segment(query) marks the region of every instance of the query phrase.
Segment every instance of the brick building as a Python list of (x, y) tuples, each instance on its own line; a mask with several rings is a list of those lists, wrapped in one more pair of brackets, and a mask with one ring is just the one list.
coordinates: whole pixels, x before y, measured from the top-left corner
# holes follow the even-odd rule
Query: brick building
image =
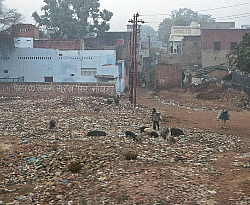
[(250, 32), (250, 29), (202, 29), (201, 34), (201, 43), (202, 49), (201, 53), (202, 59), (202, 66), (203, 68), (211, 66), (223, 65), (227, 65), (227, 56), (235, 47), (242, 39), (245, 34)]
[(17, 38), (20, 37), (30, 38), (39, 39), (39, 32), (38, 28), (31, 24), (17, 24), (12, 26), (6, 31), (9, 31), (12, 35), (13, 36)]
[(180, 65), (174, 64), (176, 65), (171, 65), (159, 64), (156, 66), (155, 73), (155, 87), (160, 89), (162, 88), (166, 88), (181, 87), (182, 79), (182, 74), (183, 72)]
[(99, 36), (93, 40), (94, 39), (85, 39), (85, 49), (88, 50), (104, 50), (108, 49), (108, 50), (112, 49), (116, 50), (117, 56), (117, 60), (124, 60), (128, 58), (129, 54), (129, 46), (131, 34), (131, 32), (105, 32), (103, 35)]
[(51, 49), (68, 50), (83, 50), (84, 48), (84, 41), (82, 40), (34, 40), (34, 48), (44, 48)]

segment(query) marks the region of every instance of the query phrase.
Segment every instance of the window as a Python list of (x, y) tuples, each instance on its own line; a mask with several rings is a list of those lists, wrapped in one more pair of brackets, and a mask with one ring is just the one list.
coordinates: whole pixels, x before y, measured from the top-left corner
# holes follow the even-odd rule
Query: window
[(95, 68), (81, 68), (81, 76), (95, 76), (96, 74), (97, 73)]
[(4, 70), (4, 73), (7, 74), (8, 72), (8, 70)]
[(237, 42), (231, 42), (230, 49), (231, 50), (233, 50), (237, 48)]
[(214, 41), (214, 50), (217, 51), (221, 50), (221, 42), (220, 41), (216, 41), (215, 43)]
[(47, 82), (53, 82), (53, 77), (49, 76), (51, 77), (44, 77), (44, 81)]

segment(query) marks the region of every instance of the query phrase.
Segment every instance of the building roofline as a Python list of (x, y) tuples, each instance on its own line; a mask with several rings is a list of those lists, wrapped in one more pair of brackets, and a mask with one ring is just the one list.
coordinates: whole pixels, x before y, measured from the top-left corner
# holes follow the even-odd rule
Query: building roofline
[(250, 32), (250, 29), (244, 29), (238, 28), (240, 29), (230, 28), (225, 28), (227, 29), (223, 28), (201, 28), (201, 30), (210, 30), (221, 31), (225, 30), (223, 31), (243, 31)]
[(17, 23), (19, 24), (14, 24), (11, 26), (30, 26), (37, 27), (35, 25), (31, 24)]
[(53, 42), (62, 41), (80, 41), (85, 39), (36, 39), (33, 41), (55, 41)]

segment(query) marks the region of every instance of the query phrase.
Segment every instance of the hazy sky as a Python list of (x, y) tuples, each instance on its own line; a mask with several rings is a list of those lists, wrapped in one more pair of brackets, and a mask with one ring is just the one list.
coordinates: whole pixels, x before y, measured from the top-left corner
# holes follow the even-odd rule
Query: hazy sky
[[(114, 13), (111, 23), (111, 30), (116, 31), (125, 30), (128, 19), (132, 17), (135, 12), (139, 12), (142, 16), (140, 17), (147, 22), (147, 24), (157, 28), (162, 19), (167, 16), (162, 14), (169, 14), (173, 10), (180, 8), (189, 8), (195, 11), (208, 10), (200, 13), (210, 14), (214, 17), (216, 17), (218, 21), (235, 21), (238, 27), (243, 24), (250, 24), (250, 0), (151, 0), (100, 0), (101, 4), (101, 7), (108, 9)], [(15, 8), (21, 13), (25, 16), (25, 23), (33, 23), (31, 15), (33, 11), (40, 11), (40, 9), (43, 4), (43, 0), (5, 0), (5, 3), (8, 8)], [(227, 7), (231, 6), (233, 7), (221, 9), (211, 10), (212, 9), (223, 7)]]

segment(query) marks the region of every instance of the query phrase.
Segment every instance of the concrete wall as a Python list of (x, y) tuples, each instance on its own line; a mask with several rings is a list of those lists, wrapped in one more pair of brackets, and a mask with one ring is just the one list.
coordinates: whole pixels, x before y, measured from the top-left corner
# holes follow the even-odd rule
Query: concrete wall
[(180, 66), (181, 65), (167, 65), (159, 64), (161, 65), (157, 65), (155, 72), (155, 86), (160, 89), (162, 88), (166, 88), (181, 87), (182, 79), (182, 70)]
[(52, 96), (61, 95), (109, 95), (111, 96), (115, 94), (115, 86), (111, 84), (107, 84), (83, 83), (0, 83), (0, 95), (3, 96), (30, 96), (34, 95), (49, 96), (54, 95)]
[(201, 65), (201, 38), (198, 36), (194, 37), (184, 37), (183, 44), (183, 49), (182, 62), (179, 62), (186, 66), (199, 65)]
[(160, 63), (163, 64), (182, 64), (183, 60), (183, 57), (182, 56), (170, 55), (161, 55), (160, 58)]
[[(101, 50), (97, 51), (93, 50), (81, 50), (63, 51), (52, 49), (28, 48), (16, 48), (5, 58), (0, 57), (0, 78), (19, 78), (24, 77), (24, 82), (45, 82), (45, 78), (49, 77), (53, 78), (53, 82), (83, 82), (94, 83), (103, 82), (104, 79), (99, 78), (96, 76), (107, 76), (115, 81), (122, 80), (124, 79), (119, 78), (119, 69), (116, 63), (116, 54), (114, 50)], [(124, 82), (116, 82), (117, 85)], [(119, 89), (123, 88), (125, 86), (120, 86)], [(120, 69), (125, 69), (123, 65)], [(123, 74), (122, 78), (126, 77)], [(120, 90), (122, 93), (124, 90)]]
[(206, 67), (219, 65), (223, 64), (227, 65), (228, 61), (226, 56), (230, 53), (230, 50), (226, 50), (216, 51), (210, 49), (202, 50), (202, 67), (204, 68)]
[(160, 62), (163, 64), (179, 64), (183, 66), (190, 66), (197, 65), (201, 65), (201, 40), (199, 36), (191, 36), (189, 37), (184, 37), (184, 38), (181, 44), (182, 44), (182, 55), (166, 55), (161, 56)]

